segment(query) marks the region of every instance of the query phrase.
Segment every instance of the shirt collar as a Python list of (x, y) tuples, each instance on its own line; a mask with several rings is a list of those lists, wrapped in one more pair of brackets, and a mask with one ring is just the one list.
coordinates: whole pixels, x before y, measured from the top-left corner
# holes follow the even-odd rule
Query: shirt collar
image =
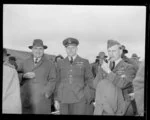
[[(75, 59), (75, 58), (78, 56), (76, 55), (72, 57), (73, 59), (74, 61)], [(71, 59), (71, 57), (67, 57), (69, 58), (70, 61)]]
[(38, 63), (41, 59), (41, 57), (39, 58), (35, 58), (34, 56), (34, 63), (36, 59), (37, 59), (37, 61)]

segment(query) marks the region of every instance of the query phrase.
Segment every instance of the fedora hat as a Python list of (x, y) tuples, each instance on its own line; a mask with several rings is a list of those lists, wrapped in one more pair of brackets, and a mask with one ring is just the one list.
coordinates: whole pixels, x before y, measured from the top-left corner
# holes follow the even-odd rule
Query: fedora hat
[(10, 56), (9, 59), (9, 60), (16, 61), (16, 58), (14, 56)]
[(132, 58), (135, 58), (140, 59), (140, 57), (138, 57), (136, 53), (133, 53), (132, 56)]
[(99, 52), (98, 57), (99, 58), (107, 58), (107, 57), (104, 52)]
[(47, 49), (47, 46), (45, 45), (43, 45), (43, 41), (40, 39), (36, 39), (33, 41), (33, 45), (28, 47), (30, 48), (28, 49), (32, 49), (33, 47), (34, 46), (41, 47), (41, 46), (45, 49)]
[(124, 45), (121, 46), (121, 47), (123, 51), (125, 54), (129, 52), (128, 51)]

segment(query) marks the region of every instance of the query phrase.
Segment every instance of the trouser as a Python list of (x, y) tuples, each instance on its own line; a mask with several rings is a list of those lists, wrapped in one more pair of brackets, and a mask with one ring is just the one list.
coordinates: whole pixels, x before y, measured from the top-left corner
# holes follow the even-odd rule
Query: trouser
[(60, 103), (60, 114), (76, 115), (74, 114), (78, 115), (85, 115), (86, 113), (86, 101), (84, 100), (81, 101), (76, 103)]

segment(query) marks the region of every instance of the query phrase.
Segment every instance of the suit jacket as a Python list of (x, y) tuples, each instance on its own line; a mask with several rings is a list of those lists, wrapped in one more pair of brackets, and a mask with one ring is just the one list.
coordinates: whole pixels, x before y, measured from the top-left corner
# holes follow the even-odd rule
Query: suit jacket
[(93, 82), (92, 84), (93, 76), (91, 70), (90, 64), (89, 64), (88, 60), (82, 58), (77, 55), (77, 56), (71, 65), (67, 56), (64, 60), (58, 62), (57, 67), (57, 86), (56, 90), (55, 99), (56, 99), (62, 103), (74, 103), (79, 101), (83, 98), (84, 98), (85, 96), (86, 100), (90, 100), (91, 98), (90, 88), (93, 87)]
[(13, 113), (17, 114), (21, 114), (22, 113), (21, 102), (20, 91), (20, 87), (19, 83), (18, 74), (16, 70), (12, 67), (7, 64), (4, 64), (3, 67), (3, 90), (2, 105), (2, 113), (6, 113), (13, 114)]
[(47, 104), (50, 104), (50, 100), (48, 101), (45, 96), (46, 93), (49, 97), (50, 97), (54, 91), (56, 82), (56, 70), (55, 65), (44, 56), (41, 59), (37, 64), (36, 67), (34, 64), (33, 57), (31, 54), (31, 57), (24, 61), (19, 67), (19, 71), (23, 71), (21, 72), (24, 74), (28, 72), (34, 72), (35, 74), (35, 78), (31, 79), (22, 79), (22, 84), (23, 84), (21, 88), (22, 94), (22, 99), (24, 104), (22, 105), (27, 106), (34, 105), (35, 109), (39, 111), (40, 107), (39, 109), (40, 104), (42, 106), (46, 105), (45, 110), (42, 110), (41, 113), (51, 112), (50, 111), (50, 106)]
[(145, 72), (144, 74), (145, 69), (144, 71), (145, 67), (144, 62), (143, 63), (142, 62), (138, 71), (134, 80), (133, 79), (133, 84), (135, 96), (136, 105), (137, 105), (138, 114), (141, 115), (145, 115), (143, 114), (144, 112), (144, 76)]

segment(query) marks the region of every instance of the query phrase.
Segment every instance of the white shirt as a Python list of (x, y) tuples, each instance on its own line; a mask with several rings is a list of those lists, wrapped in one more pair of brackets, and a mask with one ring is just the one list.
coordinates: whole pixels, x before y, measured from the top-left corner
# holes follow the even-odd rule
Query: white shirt
[(34, 64), (36, 59), (37, 59), (37, 63), (42, 59), (40, 58), (34, 58)]

